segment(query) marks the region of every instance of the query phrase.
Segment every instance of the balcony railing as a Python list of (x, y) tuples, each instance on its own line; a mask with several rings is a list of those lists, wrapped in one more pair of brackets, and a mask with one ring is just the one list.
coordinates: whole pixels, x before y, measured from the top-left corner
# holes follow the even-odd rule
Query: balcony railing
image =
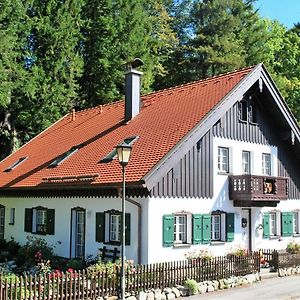
[(247, 174), (248, 175), (229, 176), (229, 192), (231, 200), (248, 201), (276, 201), (287, 200), (288, 196), (288, 179), (283, 177), (264, 176), (260, 176)]

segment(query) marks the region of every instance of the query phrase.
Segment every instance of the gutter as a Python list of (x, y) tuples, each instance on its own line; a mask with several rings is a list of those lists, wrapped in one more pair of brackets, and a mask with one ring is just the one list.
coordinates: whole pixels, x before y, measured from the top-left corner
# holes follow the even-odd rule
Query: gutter
[(138, 247), (137, 260), (137, 264), (141, 264), (141, 216), (142, 208), (141, 204), (129, 198), (126, 198), (125, 200), (130, 203), (136, 206), (137, 206), (138, 210)]

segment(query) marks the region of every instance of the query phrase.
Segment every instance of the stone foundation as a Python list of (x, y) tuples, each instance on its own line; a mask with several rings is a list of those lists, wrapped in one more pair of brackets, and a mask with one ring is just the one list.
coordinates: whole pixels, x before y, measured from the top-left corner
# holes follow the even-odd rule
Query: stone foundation
[(294, 267), (284, 268), (280, 268), (278, 271), (278, 276), (281, 277), (288, 276), (296, 274), (300, 274), (300, 266), (296, 266)]

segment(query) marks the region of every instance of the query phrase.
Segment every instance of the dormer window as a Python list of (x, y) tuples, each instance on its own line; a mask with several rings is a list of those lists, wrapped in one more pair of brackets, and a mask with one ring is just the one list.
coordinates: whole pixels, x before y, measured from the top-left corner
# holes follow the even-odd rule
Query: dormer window
[(9, 167), (8, 168), (3, 171), (5, 172), (9, 172), (16, 168), (18, 166), (27, 159), (29, 158), (27, 157), (22, 157), (20, 158)]
[[(117, 157), (117, 153), (115, 148), (103, 158), (98, 162), (101, 163), (108, 163), (115, 159)], [(140, 137), (138, 136), (133, 136), (124, 139), (123, 143), (126, 143), (128, 145), (132, 145)]]
[(73, 147), (69, 150), (61, 155), (52, 162), (49, 164), (48, 168), (54, 168), (59, 165), (64, 161), (67, 159), (76, 152), (78, 151), (79, 147), (80, 146), (76, 146), (74, 147)]

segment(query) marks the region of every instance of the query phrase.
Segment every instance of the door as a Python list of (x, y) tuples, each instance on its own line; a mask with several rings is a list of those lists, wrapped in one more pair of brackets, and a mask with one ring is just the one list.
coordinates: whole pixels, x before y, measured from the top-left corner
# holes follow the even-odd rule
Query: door
[(0, 239), (4, 239), (4, 235), (5, 219), (5, 208), (4, 206), (0, 206)]
[(80, 208), (74, 208), (76, 209), (72, 209), (71, 222), (71, 258), (84, 258), (85, 256), (85, 210)]
[(253, 250), (251, 248), (252, 241), (251, 243), (251, 209), (242, 209), (241, 216), (241, 224), (242, 242), (243, 244), (248, 251), (249, 251)]

